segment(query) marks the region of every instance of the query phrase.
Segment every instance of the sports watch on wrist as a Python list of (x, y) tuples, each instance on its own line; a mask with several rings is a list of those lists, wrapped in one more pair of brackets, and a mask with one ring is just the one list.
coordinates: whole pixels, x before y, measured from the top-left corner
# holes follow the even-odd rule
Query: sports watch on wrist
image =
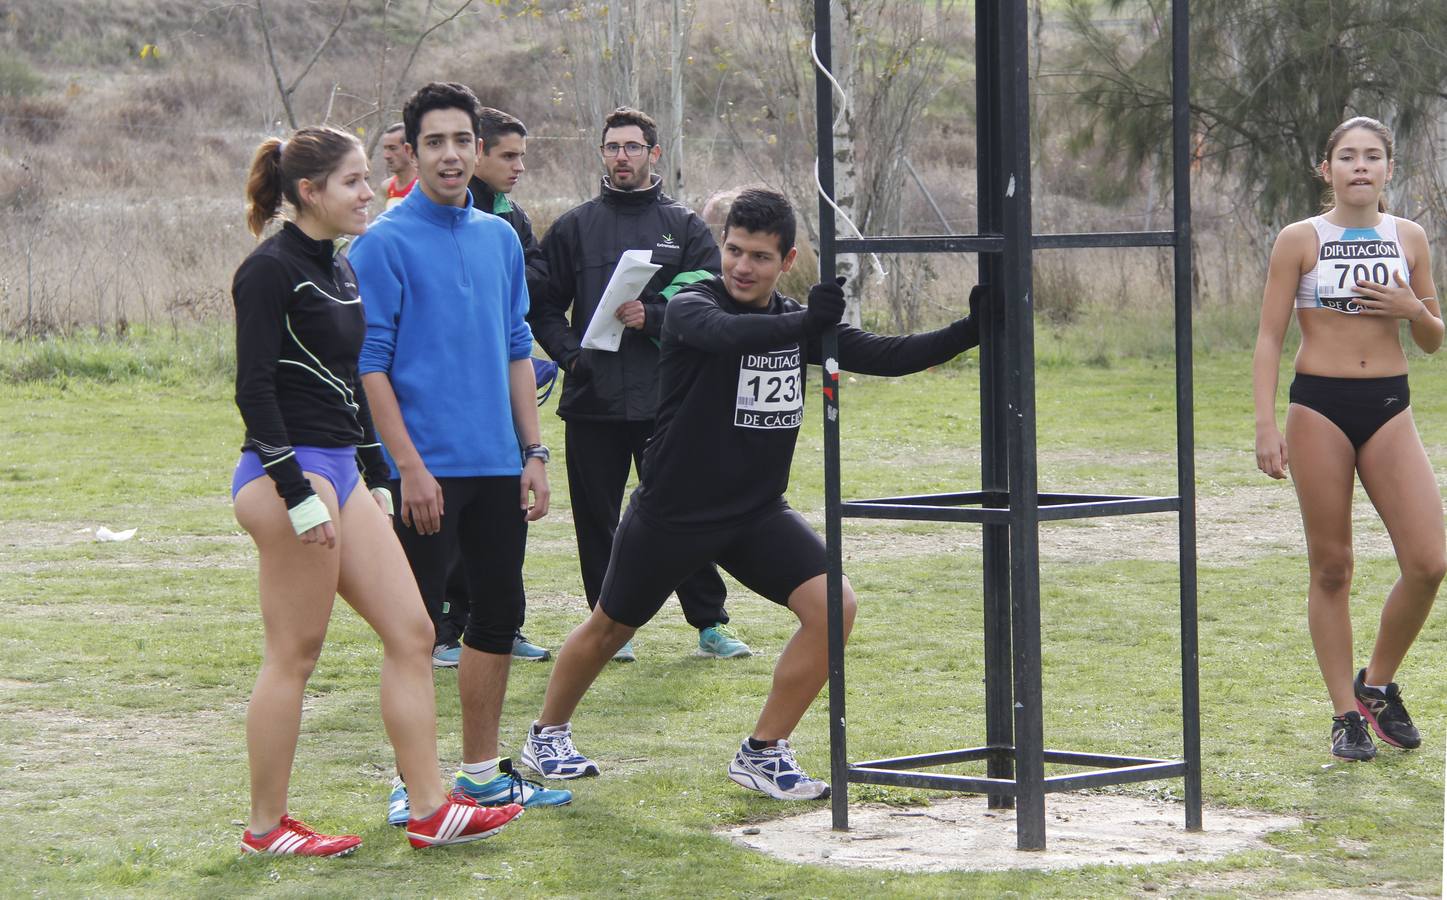
[(550, 463), (550, 451), (545, 445), (538, 443), (528, 445), (523, 448), (523, 459), (524, 463), (532, 459), (539, 459), (545, 464)]

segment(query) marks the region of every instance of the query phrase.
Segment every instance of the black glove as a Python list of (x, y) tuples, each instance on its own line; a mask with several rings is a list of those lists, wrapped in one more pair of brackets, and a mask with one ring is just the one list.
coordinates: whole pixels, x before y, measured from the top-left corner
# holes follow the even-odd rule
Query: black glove
[(970, 311), (968, 315), (952, 324), (951, 329), (959, 338), (960, 342), (959, 347), (961, 351), (978, 346), (980, 342), (980, 305), (988, 294), (988, 286), (984, 284), (977, 284), (971, 290), (968, 301)]
[(589, 379), (591, 375), (591, 368), (588, 351), (580, 350), (567, 368), (568, 376), (579, 381), (584, 381)]
[(809, 336), (817, 336), (837, 326), (841, 319), (845, 310), (845, 299), (842, 287), (846, 279), (842, 276), (835, 278), (835, 283), (817, 283), (808, 292), (808, 304), (804, 321), (804, 329)]

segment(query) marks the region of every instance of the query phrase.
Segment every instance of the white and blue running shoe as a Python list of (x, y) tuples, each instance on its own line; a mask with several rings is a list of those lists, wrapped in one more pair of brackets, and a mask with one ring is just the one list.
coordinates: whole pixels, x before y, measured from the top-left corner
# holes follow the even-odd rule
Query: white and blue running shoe
[(394, 826), (405, 826), (410, 818), (410, 805), (407, 789), (401, 777), (397, 776), (393, 780), (391, 793), (389, 797), (389, 804), (387, 818), (387, 824)]
[(539, 728), (536, 722), (529, 728), (529, 734), (522, 753), (522, 762), (544, 778), (565, 780), (586, 776), (597, 776), (600, 770), (596, 763), (579, 753), (573, 744), (570, 723)]
[(746, 739), (728, 768), (728, 777), (743, 787), (763, 793), (772, 798), (783, 800), (809, 800), (827, 798), (830, 791), (829, 783), (810, 777), (801, 769), (787, 740), (779, 740), (775, 746), (753, 751)]
[(504, 757), (499, 763), (500, 774), (488, 781), (476, 781), (467, 772), (458, 771), (455, 777), (454, 792), (466, 796), (481, 806), (495, 806), (516, 803), (527, 808), (568, 805), (573, 797), (572, 791), (547, 789), (538, 783), (525, 780), (515, 770), (510, 759)]

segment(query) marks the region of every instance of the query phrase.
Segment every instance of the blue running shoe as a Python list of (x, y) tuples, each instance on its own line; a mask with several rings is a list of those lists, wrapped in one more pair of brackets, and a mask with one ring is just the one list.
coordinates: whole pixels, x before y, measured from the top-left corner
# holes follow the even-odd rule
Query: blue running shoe
[(459, 666), (462, 649), (460, 643), (455, 642), (448, 644), (440, 644), (435, 646), (432, 656), (432, 664), (434, 668), (454, 668)]
[(536, 722), (529, 728), (529, 734), (522, 753), (522, 762), (545, 778), (566, 780), (586, 776), (597, 776), (600, 770), (596, 763), (579, 753), (573, 744), (570, 723), (539, 728)]
[(405, 826), (410, 818), (410, 804), (407, 789), (400, 776), (394, 778), (391, 793), (389, 797), (389, 805), (387, 817), (387, 824), (394, 826)]
[(827, 798), (830, 791), (828, 783), (808, 776), (798, 765), (794, 753), (787, 740), (779, 740), (776, 746), (754, 751), (745, 739), (728, 770), (729, 778), (743, 787), (763, 793), (775, 799), (786, 800), (807, 800)]
[(528, 661), (548, 661), (551, 657), (550, 651), (529, 641), (519, 630), (515, 635), (511, 656), (517, 659)]
[(630, 639), (614, 654), (611, 661), (618, 662), (632, 662), (636, 661), (636, 656)]
[(699, 630), (699, 645), (696, 651), (696, 656), (724, 659), (751, 656), (751, 649), (726, 624), (718, 624)]
[(469, 798), (481, 806), (495, 806), (516, 803), (527, 808), (549, 806), (560, 806), (569, 804), (573, 797), (572, 791), (546, 789), (540, 784), (523, 779), (515, 770), (509, 757), (499, 761), (500, 775), (485, 782), (476, 781), (467, 773), (460, 771), (456, 774), (454, 791)]

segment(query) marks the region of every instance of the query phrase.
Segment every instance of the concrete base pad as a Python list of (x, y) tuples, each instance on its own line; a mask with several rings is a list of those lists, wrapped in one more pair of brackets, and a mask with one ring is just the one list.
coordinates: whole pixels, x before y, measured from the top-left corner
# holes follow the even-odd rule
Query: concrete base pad
[(1061, 793), (1046, 796), (1046, 851), (1017, 851), (1015, 810), (988, 810), (986, 798), (971, 796), (932, 801), (928, 806), (900, 807), (875, 804), (851, 804), (849, 832), (834, 832), (828, 800), (798, 815), (720, 831), (739, 844), (794, 862), (924, 872), (955, 870), (1063, 869), (1091, 865), (1138, 865), (1169, 862), (1214, 860), (1239, 851), (1271, 849), (1262, 838), (1269, 832), (1300, 826), (1300, 819), (1251, 811), (1207, 808), (1203, 812), (1203, 831), (1192, 833), (1184, 829), (1184, 805), (1128, 795)]

